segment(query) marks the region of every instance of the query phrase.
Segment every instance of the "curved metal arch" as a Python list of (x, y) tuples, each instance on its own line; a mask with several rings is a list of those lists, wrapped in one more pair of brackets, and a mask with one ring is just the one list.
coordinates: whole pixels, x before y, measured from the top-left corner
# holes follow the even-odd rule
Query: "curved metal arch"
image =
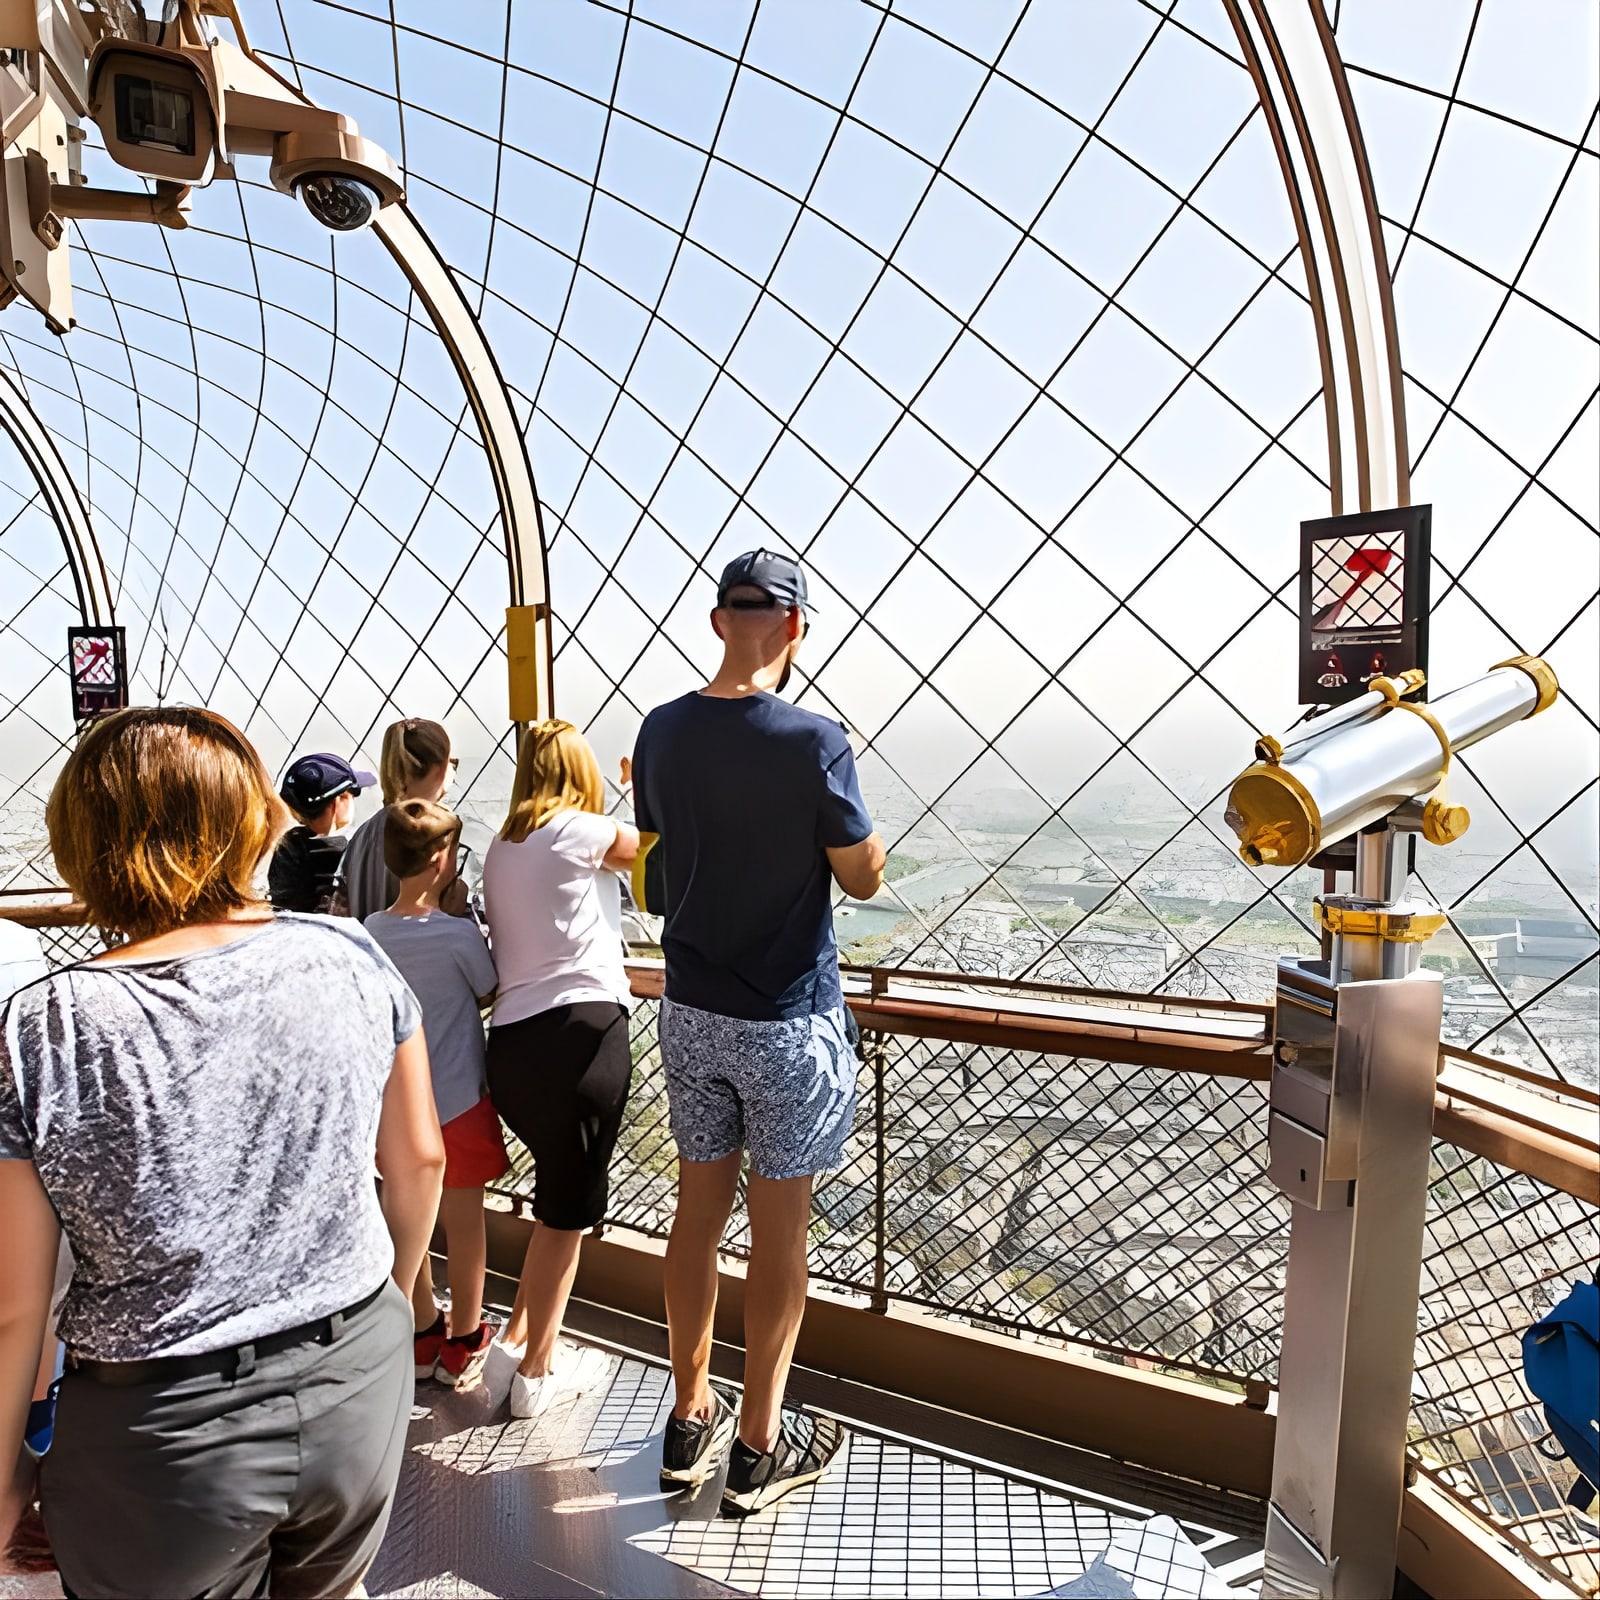
[(0, 367), (0, 424), (31, 470), (61, 536), (83, 623), (87, 626), (111, 626), (115, 620), (114, 603), (105, 564), (93, 528), (89, 509), (50, 433), (31, 405), (24, 389), (10, 371)]
[(1328, 433), (1331, 509), (1334, 514), (1410, 504), (1409, 459), (1398, 340), (1389, 269), (1370, 167), (1341, 57), (1320, 0), (1225, 0), (1274, 141), (1298, 232), (1319, 345)]
[(508, 568), (509, 606), (533, 608), (536, 636), (538, 720), (553, 715), (552, 648), (547, 548), (541, 510), (525, 441), (517, 422), (508, 387), (480, 324), (430, 237), (403, 202), (383, 208), (375, 219), (373, 227), (422, 301), (455, 366), (479, 428), (500, 505)]

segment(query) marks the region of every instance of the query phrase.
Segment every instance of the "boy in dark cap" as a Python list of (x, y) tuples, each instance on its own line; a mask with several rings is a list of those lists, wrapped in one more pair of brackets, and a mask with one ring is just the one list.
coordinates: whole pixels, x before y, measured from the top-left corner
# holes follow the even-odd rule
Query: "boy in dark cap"
[(355, 794), (376, 784), (373, 773), (358, 770), (339, 757), (325, 752), (300, 756), (289, 766), (278, 792), (300, 822), (281, 839), (269, 867), (269, 898), (276, 909), (324, 914), (329, 908), (335, 873), (346, 843), (343, 832), (352, 820)]

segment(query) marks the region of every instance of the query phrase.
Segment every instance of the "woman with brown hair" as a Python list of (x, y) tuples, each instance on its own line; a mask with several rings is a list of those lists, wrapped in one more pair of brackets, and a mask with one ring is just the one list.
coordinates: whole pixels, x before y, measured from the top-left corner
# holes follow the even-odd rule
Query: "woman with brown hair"
[[(384, 865), (384, 838), (388, 807), (406, 800), (442, 801), (457, 765), (447, 730), (440, 722), (412, 717), (390, 724), (384, 733), (379, 764), (379, 780), (384, 808), (357, 827), (343, 853), (336, 880), (332, 910), (360, 920), (391, 905), (399, 885)], [(455, 916), (467, 913), (466, 887), (458, 882), (454, 900), (441, 908)]]
[[(437, 1207), (444, 1158), (415, 998), (358, 923), (272, 912), (255, 891), (256, 876), (288, 818), (255, 751), (232, 724), (205, 709), (153, 708), (119, 712), (92, 726), (65, 764), (46, 809), (55, 862), (97, 926), (126, 935), (123, 946), (23, 987), (0, 1016), (0, 1461), (17, 1455), (62, 1232), (76, 1263), (57, 1329), (70, 1354), (39, 1489), (44, 1518), (67, 1592), (81, 1596), (350, 1594), (377, 1550), (398, 1474), (412, 1391), (409, 1298)], [(29, 1494), (21, 1474), (0, 1500), (0, 1548)]]
[(593, 1385), (607, 1368), (599, 1352), (557, 1342), (578, 1261), (582, 1233), (604, 1219), (609, 1171), (631, 1077), (628, 1011), (632, 999), (623, 961), (618, 873), (631, 867), (640, 846), (637, 830), (604, 814), (604, 787), (594, 752), (571, 723), (551, 719), (528, 728), (521, 745), (508, 818), (484, 859), (484, 890), (499, 982), (487, 1048), (488, 1084), (495, 1109), (534, 1156), (534, 1227), (504, 1344), (524, 1347), (509, 1399), (513, 1416), (532, 1417)]

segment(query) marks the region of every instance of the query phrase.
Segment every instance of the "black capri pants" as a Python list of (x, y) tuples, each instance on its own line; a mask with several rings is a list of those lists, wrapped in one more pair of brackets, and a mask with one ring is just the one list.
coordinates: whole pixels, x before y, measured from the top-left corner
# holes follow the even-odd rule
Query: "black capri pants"
[(584, 1231), (602, 1222), (607, 1208), (609, 1167), (623, 1117), (632, 1072), (628, 1011), (615, 1001), (565, 1004), (522, 1020), (490, 1028), (487, 1047), (487, 1073), (490, 1096), (497, 1113), (533, 1156), (535, 1168), (534, 1217), (548, 1228)]

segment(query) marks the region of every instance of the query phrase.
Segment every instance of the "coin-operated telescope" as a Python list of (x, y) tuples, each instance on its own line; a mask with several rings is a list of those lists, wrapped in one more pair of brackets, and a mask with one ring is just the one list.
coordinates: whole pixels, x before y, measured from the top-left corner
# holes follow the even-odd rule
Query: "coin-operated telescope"
[(1328, 960), (1280, 960), (1269, 1109), (1269, 1175), (1292, 1202), (1265, 1596), (1373, 1597), (1393, 1594), (1442, 1008), (1442, 980), (1419, 966), (1422, 943), (1447, 920), (1437, 905), (1405, 897), (1414, 836), (1449, 845), (1466, 831), (1470, 818), (1444, 794), (1453, 753), (1551, 705), (1559, 694), (1555, 674), (1544, 661), (1524, 655), (1425, 705), (1411, 698), (1424, 685), (1421, 671), (1371, 681), (1367, 693), (1278, 737), (1259, 740), (1256, 761), (1233, 784), (1226, 815), (1250, 864), (1294, 867), (1354, 836), (1354, 893), (1319, 897), (1314, 918), (1332, 938)]
[[(153, 222), (173, 229), (187, 226), (191, 191), (211, 181), (235, 177), (233, 162), (239, 155), (268, 157), (273, 185), (300, 198), (317, 220), (335, 232), (366, 225), (381, 207), (404, 199), (397, 163), (345, 114), (313, 105), (250, 51), (234, 0), (165, 0), (162, 20), (145, 21), (138, 0), (0, 0), (0, 131), (3, 135), (4, 194), (0, 196), (0, 308), (19, 295), (35, 305), (58, 334), (73, 326), (66, 226), (71, 218)], [(154, 182), (150, 188), (89, 187), (81, 166), (86, 121), (95, 123), (111, 161)]]

